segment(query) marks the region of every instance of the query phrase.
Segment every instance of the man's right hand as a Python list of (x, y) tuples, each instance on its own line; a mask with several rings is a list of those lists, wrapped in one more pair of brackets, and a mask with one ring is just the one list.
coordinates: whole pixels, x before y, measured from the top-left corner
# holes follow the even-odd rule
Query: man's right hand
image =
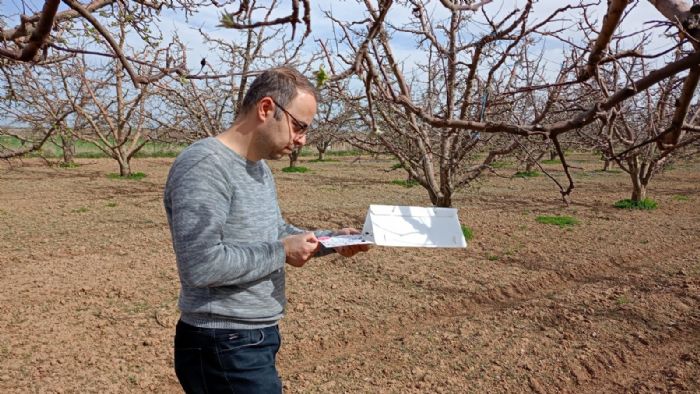
[(286, 263), (296, 267), (301, 267), (314, 255), (319, 248), (319, 242), (314, 233), (312, 232), (307, 232), (305, 233), (288, 236), (282, 239), (285, 251), (286, 259)]

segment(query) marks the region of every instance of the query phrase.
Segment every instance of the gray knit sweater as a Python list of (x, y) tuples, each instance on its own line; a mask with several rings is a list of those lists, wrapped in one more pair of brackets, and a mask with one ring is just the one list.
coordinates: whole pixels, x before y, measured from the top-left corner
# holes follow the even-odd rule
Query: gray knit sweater
[[(181, 285), (179, 304), (182, 320), (191, 325), (210, 328), (256, 328), (274, 325), (283, 315), (285, 303), (285, 252), (280, 238), (305, 231), (284, 222), (278, 205), (275, 184), (270, 169), (263, 160), (256, 162), (249, 161), (237, 154), (215, 138), (206, 138), (191, 145), (178, 156), (172, 165), (165, 188), (164, 203), (171, 232)], [(330, 231), (317, 231), (317, 236), (327, 235)]]

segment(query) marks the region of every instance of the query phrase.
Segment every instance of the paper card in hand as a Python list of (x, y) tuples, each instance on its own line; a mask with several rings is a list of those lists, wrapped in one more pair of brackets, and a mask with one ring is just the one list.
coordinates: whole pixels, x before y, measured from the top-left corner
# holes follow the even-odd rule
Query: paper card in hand
[(457, 209), (451, 208), (422, 207), (404, 206), (370, 205), (365, 221), (362, 234), (349, 236), (336, 236), (318, 240), (326, 247), (346, 246), (356, 244), (374, 244), (384, 246), (409, 247), (436, 247), (463, 248), (467, 246), (457, 215)]

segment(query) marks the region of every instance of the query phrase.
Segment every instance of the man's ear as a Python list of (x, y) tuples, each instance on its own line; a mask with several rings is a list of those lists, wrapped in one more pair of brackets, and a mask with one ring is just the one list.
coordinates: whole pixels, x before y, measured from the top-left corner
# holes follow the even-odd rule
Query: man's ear
[(268, 117), (270, 115), (274, 113), (274, 103), (270, 97), (264, 97), (257, 103), (257, 115), (260, 121), (265, 121)]

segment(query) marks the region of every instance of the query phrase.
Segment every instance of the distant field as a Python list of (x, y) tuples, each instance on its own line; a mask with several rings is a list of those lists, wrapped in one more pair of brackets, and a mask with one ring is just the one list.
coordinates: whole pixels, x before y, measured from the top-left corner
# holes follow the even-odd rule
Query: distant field
[[(139, 157), (172, 157), (177, 155), (188, 144), (176, 143), (169, 143), (155, 141), (147, 143), (136, 156)], [(104, 152), (99, 149), (97, 145), (85, 140), (78, 140), (76, 143), (76, 158), (98, 158), (107, 157)], [(40, 150), (29, 154), (30, 157), (36, 157), (57, 158), (62, 157), (63, 153), (59, 139), (53, 139), (46, 142)], [(9, 136), (0, 136), (0, 144), (6, 148), (11, 149), (16, 149), (22, 147), (22, 141), (15, 137)]]
[[(185, 143), (172, 143), (157, 141), (152, 141), (147, 143), (135, 156), (145, 158), (150, 157), (175, 157), (189, 144)], [(76, 143), (76, 158), (103, 158), (108, 156), (94, 144), (85, 140), (78, 140)], [(47, 142), (39, 151), (33, 152), (27, 156), (31, 157), (60, 158), (63, 154), (59, 139), (53, 139)], [(0, 152), (4, 146), (4, 149), (17, 149), (23, 146), (22, 140), (12, 136), (0, 136)], [(350, 149), (348, 150), (328, 150), (324, 155), (333, 156), (358, 156), (364, 154), (358, 150)], [(302, 151), (301, 156), (314, 156), (318, 154), (316, 149), (312, 147), (305, 147)]]

